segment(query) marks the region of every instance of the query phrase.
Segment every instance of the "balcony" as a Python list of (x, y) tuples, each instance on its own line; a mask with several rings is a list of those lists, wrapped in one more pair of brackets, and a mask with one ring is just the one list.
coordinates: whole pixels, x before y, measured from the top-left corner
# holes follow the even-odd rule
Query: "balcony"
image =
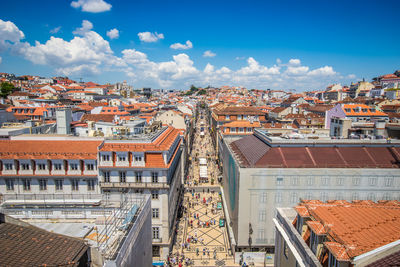
[(101, 188), (136, 188), (141, 189), (145, 188), (154, 189), (169, 189), (169, 185), (166, 183), (134, 183), (126, 182), (128, 183), (112, 182), (101, 182), (99, 183)]

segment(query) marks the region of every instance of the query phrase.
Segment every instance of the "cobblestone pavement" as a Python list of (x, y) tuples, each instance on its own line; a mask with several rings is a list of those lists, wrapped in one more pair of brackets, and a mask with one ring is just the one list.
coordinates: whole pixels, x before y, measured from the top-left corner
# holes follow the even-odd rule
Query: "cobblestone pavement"
[[(170, 266), (179, 266), (179, 261), (182, 261), (181, 266), (240, 266), (234, 263), (233, 257), (228, 254), (229, 242), (225, 224), (220, 227), (219, 220), (224, 219), (224, 213), (222, 209), (222, 202), (220, 194), (214, 189), (219, 186), (218, 181), (218, 169), (215, 163), (215, 151), (212, 145), (211, 137), (208, 130), (209, 125), (206, 120), (199, 118), (197, 122), (191, 157), (191, 163), (189, 167), (189, 174), (186, 178), (184, 199), (183, 203), (184, 209), (184, 214), (179, 223), (176, 239), (170, 259)], [(207, 158), (208, 179), (200, 180), (199, 165), (199, 158)], [(204, 136), (199, 135), (203, 127)]]

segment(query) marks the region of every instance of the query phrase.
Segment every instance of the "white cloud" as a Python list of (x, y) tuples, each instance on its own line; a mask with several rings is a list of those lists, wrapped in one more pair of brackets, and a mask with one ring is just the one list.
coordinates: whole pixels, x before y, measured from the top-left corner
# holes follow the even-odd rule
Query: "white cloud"
[(59, 32), (61, 30), (61, 26), (57, 26), (59, 27), (56, 27), (50, 30), (51, 35), (52, 34), (55, 34)]
[(112, 29), (108, 31), (107, 31), (106, 35), (111, 39), (118, 39), (119, 37), (119, 30), (115, 28), (113, 29)]
[(90, 21), (86, 20), (83, 20), (82, 23), (82, 27), (75, 29), (75, 31), (73, 31), (73, 34), (76, 35), (83, 35), (91, 30), (92, 30), (93, 26), (93, 25)]
[(0, 65), (2, 62), (2, 58), (0, 56)]
[(71, 6), (75, 8), (81, 8), (82, 11), (87, 12), (96, 13), (108, 11), (111, 9), (112, 5), (108, 3), (103, 0), (76, 0), (78, 1), (73, 1), (71, 2)]
[(147, 32), (140, 32), (139, 34), (138, 32), (139, 39), (143, 42), (156, 42), (160, 39), (164, 39), (164, 34), (160, 33), (160, 34), (156, 32), (155, 33)]
[(310, 71), (308, 74), (308, 75), (313, 76), (332, 76), (337, 74), (333, 69), (331, 66), (326, 66)]
[(298, 59), (290, 59), (289, 61), (289, 65), (291, 65), (296, 66), (301, 64), (301, 61)]
[(47, 65), (56, 69), (57, 73), (64, 75), (69, 75), (78, 73), (82, 75), (86, 74), (88, 75), (100, 73), (100, 68), (104, 66), (111, 65), (120, 66), (126, 64), (114, 56), (108, 42), (101, 37), (98, 33), (91, 31), (81, 33), (82, 37), (75, 36), (71, 41), (67, 41), (52, 36), (46, 43), (42, 44), (36, 40), (34, 47), (27, 43), (26, 43), (20, 48), (19, 52), (27, 59), (36, 64)]
[(292, 66), (288, 66), (285, 72), (289, 75), (304, 75), (309, 71), (309, 67), (305, 66), (295, 66), (297, 67)]
[(351, 79), (355, 79), (356, 77), (356, 75), (354, 74), (351, 74), (347, 75), (347, 78)]
[(187, 40), (185, 44), (177, 43), (172, 44), (170, 47), (170, 48), (175, 49), (180, 49), (185, 50), (193, 48), (193, 44), (192, 43), (190, 40)]
[(24, 39), (25, 37), (24, 33), (12, 22), (10, 21), (4, 21), (0, 19), (0, 52), (4, 51), (16, 43), (19, 43), (21, 39)]
[[(14, 23), (0, 20), (0, 52), (10, 49), (35, 64), (44, 65), (55, 70), (57, 74), (75, 77), (86, 77), (90, 75), (104, 75), (108, 72), (123, 72), (130, 81), (138, 86), (145, 86), (167, 88), (187, 88), (192, 84), (200, 86), (242, 85), (248, 88), (264, 88), (280, 89), (295, 88), (299, 90), (322, 89), (334, 82), (345, 82), (341, 80), (352, 78), (354, 74), (347, 75), (338, 73), (331, 66), (327, 65), (313, 69), (308, 66), (301, 65), (300, 59), (291, 59), (286, 65), (278, 60), (270, 65), (263, 65), (252, 57), (247, 58), (247, 62), (244, 66), (234, 69), (224, 66), (217, 68), (209, 63), (201, 70), (197, 68), (195, 62), (185, 53), (174, 55), (170, 60), (161, 62), (152, 61), (146, 53), (132, 49), (124, 49), (120, 56), (115, 55), (108, 41), (92, 30), (94, 26), (88, 21), (83, 21), (81, 27), (74, 31), (75, 37), (70, 40), (66, 40), (52, 36), (44, 43), (36, 42), (32, 44), (21, 41), (25, 36)], [(193, 46), (189, 40), (184, 46)]]
[(276, 62), (278, 65), (282, 63), (281, 59), (279, 57), (278, 59), (277, 57)]
[(213, 51), (208, 50), (203, 53), (203, 57), (215, 57), (216, 55), (216, 53), (211, 52)]

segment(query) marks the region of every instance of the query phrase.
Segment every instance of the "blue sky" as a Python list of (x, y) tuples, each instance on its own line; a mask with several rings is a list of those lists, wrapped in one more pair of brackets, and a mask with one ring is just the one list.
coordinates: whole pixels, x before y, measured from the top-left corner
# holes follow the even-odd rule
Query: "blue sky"
[(334, 82), (345, 84), (364, 78), (368, 79), (400, 69), (400, 58), (398, 21), (400, 1), (223, 1), (169, 1), (73, 0), (21, 1), (4, 1), (0, 13), (0, 72), (11, 72), (18, 75), (27, 74), (47, 76), (66, 75), (71, 78), (103, 83), (126, 80), (135, 87), (171, 88), (186, 89), (191, 83), (200, 86), (242, 85), (249, 88), (310, 90), (321, 89)]

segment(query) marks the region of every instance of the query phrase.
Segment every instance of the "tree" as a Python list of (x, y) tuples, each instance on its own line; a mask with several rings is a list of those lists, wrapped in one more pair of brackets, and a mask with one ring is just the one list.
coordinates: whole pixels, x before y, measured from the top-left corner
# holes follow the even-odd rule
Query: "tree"
[(3, 82), (2, 84), (1, 82), (0, 89), (0, 96), (6, 98), (15, 88), (13, 84), (7, 82)]
[(203, 89), (199, 91), (198, 94), (199, 95), (205, 95), (207, 93), (206, 90)]

